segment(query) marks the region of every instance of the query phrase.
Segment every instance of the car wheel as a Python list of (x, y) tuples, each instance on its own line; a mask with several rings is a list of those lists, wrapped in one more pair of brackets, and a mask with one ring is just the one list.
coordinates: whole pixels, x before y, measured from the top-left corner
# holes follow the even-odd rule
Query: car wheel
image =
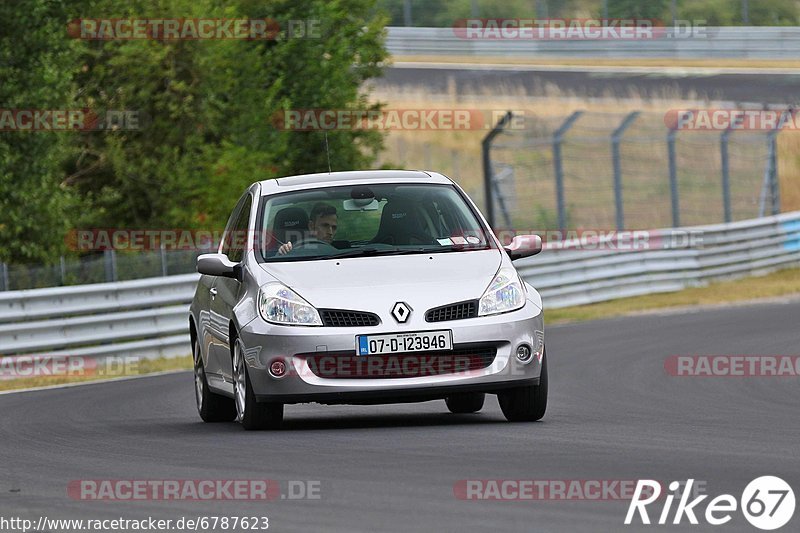
[(269, 403), (257, 403), (249, 377), (249, 373), (244, 359), (242, 343), (237, 338), (234, 345), (233, 362), (234, 393), (237, 419), (246, 430), (252, 430), (275, 429), (279, 428), (283, 418), (283, 404)]
[(507, 420), (512, 422), (523, 421), (538, 421), (544, 416), (547, 407), (548, 387), (548, 379), (546, 355), (543, 355), (539, 385), (521, 387), (498, 393), (498, 400), (502, 411)]
[(451, 396), (445, 399), (446, 404), (450, 412), (455, 414), (474, 413), (480, 411), (484, 405), (485, 397), (485, 393), (464, 393)]
[(196, 403), (199, 415), (204, 422), (230, 422), (236, 418), (236, 412), (234, 401), (227, 397), (211, 392), (208, 386), (202, 358), (200, 354), (200, 342), (196, 340), (194, 344), (194, 369), (195, 391)]

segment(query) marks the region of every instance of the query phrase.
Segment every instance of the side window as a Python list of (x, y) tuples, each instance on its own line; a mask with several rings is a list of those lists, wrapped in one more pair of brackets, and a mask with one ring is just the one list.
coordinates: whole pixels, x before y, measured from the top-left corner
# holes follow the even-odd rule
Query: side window
[(235, 236), (235, 228), (239, 220), (239, 216), (243, 207), (249, 199), (249, 194), (245, 193), (239, 200), (232, 211), (224, 230), (222, 241), (220, 244), (219, 252), (231, 258), (232, 249), (236, 243)]
[(227, 255), (230, 260), (234, 262), (242, 262), (244, 255), (246, 245), (247, 246), (249, 230), (249, 221), (251, 209), (251, 199), (248, 193), (245, 198), (245, 202), (241, 209), (230, 238), (230, 250)]
[(222, 241), (220, 244), (219, 252), (227, 256), (230, 254), (231, 242), (230, 235), (238, 218), (237, 216), (243, 203), (244, 198), (241, 198), (232, 211), (224, 230)]

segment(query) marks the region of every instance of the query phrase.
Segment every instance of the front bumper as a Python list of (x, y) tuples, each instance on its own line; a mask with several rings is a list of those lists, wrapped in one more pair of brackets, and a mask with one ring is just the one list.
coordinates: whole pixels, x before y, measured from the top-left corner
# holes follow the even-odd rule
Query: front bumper
[[(493, 392), (512, 387), (538, 384), (542, 361), (534, 356), (527, 364), (516, 360), (515, 353), (521, 343), (534, 348), (543, 342), (543, 319), (541, 311), (533, 302), (527, 301), (521, 310), (493, 316), (441, 322), (400, 324), (388, 321), (373, 327), (303, 327), (274, 325), (257, 318), (241, 329), (239, 335), (245, 349), (245, 358), (252, 387), (258, 402), (301, 403), (307, 402), (330, 403), (387, 403), (436, 399), (460, 392)], [(453, 348), (491, 344), (497, 349), (494, 361), (484, 368), (433, 375), (416, 375), (412, 377), (322, 377), (309, 364), (308, 355), (355, 353), (356, 335), (442, 330), (452, 330)], [(289, 370), (285, 376), (276, 379), (267, 369), (275, 359), (283, 359)]]

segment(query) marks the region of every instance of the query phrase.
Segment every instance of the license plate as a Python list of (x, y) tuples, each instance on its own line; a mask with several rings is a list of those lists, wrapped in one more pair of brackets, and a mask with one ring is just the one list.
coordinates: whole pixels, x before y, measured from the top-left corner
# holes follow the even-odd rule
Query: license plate
[(440, 331), (416, 332), (363, 336), (356, 336), (356, 346), (359, 355), (374, 355), (410, 352), (452, 350), (452, 335), (450, 330), (438, 330)]

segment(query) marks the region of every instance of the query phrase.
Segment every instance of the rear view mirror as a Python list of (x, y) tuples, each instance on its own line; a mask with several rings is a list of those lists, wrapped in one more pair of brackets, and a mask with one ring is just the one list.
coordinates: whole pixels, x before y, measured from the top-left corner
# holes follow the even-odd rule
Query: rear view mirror
[(241, 265), (230, 261), (226, 255), (219, 253), (213, 253), (211, 254), (202, 254), (197, 259), (197, 271), (202, 274), (232, 278), (241, 281)]
[(540, 236), (536, 235), (518, 235), (513, 238), (511, 243), (504, 248), (512, 261), (538, 254), (542, 249), (542, 241)]
[(345, 200), (343, 203), (344, 210), (349, 211), (374, 211), (379, 209), (379, 202), (374, 198), (367, 198), (363, 199), (353, 199)]

